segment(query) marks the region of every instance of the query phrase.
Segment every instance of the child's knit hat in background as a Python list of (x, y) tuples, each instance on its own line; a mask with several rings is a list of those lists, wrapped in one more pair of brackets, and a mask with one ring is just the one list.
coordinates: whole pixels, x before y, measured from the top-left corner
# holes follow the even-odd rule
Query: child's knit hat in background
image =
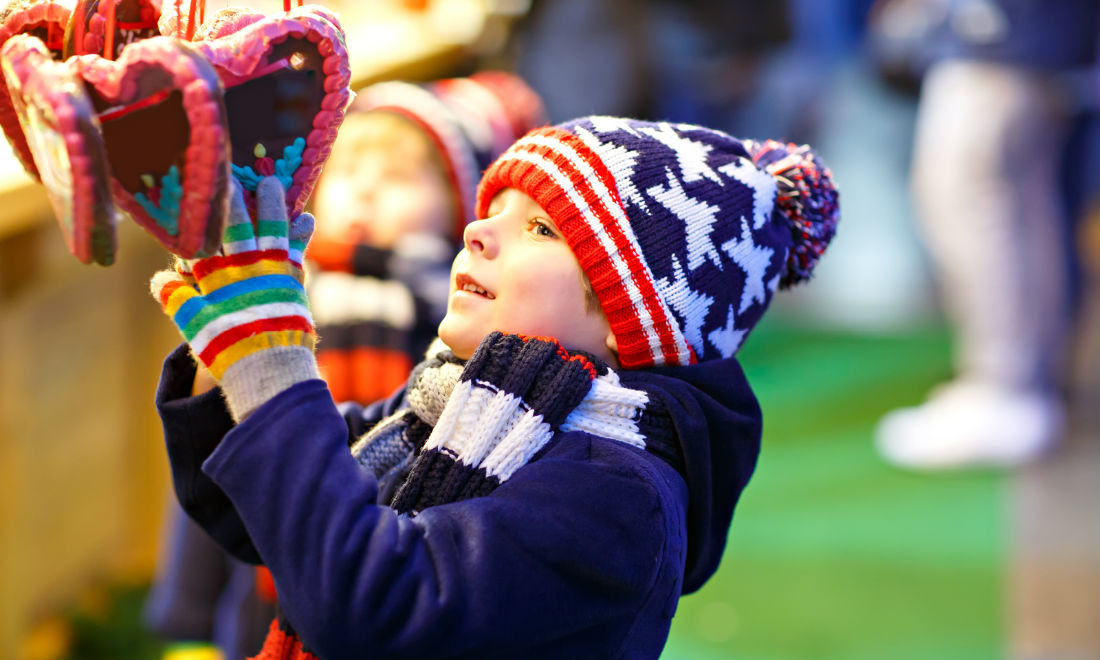
[(540, 98), (523, 80), (513, 74), (501, 71), (484, 71), (465, 78), (446, 79), (423, 85), (397, 81), (372, 84), (361, 91), (348, 112), (389, 111), (409, 119), (423, 130), (437, 147), (455, 200), (457, 235), (473, 217), (476, 190), (481, 173), (492, 161), (527, 131), (546, 124), (545, 112)]
[(485, 217), (492, 197), (505, 187), (519, 188), (538, 202), (558, 225), (592, 285), (617, 339), (620, 363), (626, 368), (686, 364), (734, 355), (769, 304), (775, 289), (806, 280), (836, 230), (839, 199), (829, 171), (807, 146), (736, 139), (722, 132), (691, 125), (647, 122), (609, 117), (589, 117), (529, 132), (488, 168), (478, 190), (477, 217)]

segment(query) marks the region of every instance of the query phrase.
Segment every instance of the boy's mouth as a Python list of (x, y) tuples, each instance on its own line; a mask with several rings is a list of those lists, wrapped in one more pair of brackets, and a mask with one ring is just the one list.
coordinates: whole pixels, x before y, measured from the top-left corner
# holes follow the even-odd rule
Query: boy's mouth
[(485, 297), (491, 300), (495, 299), (495, 295), (486, 289), (470, 276), (464, 273), (456, 274), (456, 290), (468, 292)]

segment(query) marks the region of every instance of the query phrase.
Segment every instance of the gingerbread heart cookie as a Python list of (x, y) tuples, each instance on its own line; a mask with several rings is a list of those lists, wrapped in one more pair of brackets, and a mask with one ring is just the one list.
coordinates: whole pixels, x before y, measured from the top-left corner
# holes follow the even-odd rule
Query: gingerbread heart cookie
[[(28, 170), (48, 168), (45, 183), (73, 253), (84, 262), (112, 263), (117, 205), (172, 252), (189, 259), (216, 253), (226, 218), (229, 175), (235, 176), (245, 190), (246, 203), (254, 210), (256, 185), (264, 176), (278, 176), (287, 190), (287, 207), (292, 214), (301, 213), (328, 156), (350, 98), (350, 73), (343, 33), (334, 14), (320, 7), (304, 7), (271, 18), (246, 9), (228, 8), (197, 30), (194, 9), (181, 21), (179, 5), (164, 8), (154, 0), (80, 0), (69, 15), (64, 39), (59, 42), (57, 27), (65, 21), (53, 0), (26, 0), (26, 14), (11, 30), (29, 32), (39, 28), (30, 19), (40, 15), (58, 19), (39, 39), (25, 34), (18, 44), (0, 49), (1, 71), (18, 76), (11, 88), (14, 120), (4, 127), (13, 146), (25, 145), (23, 158)], [(60, 48), (75, 54), (59, 65)], [(175, 36), (150, 36), (169, 27)], [(185, 22), (190, 42), (179, 34)]]
[[(23, 34), (37, 37), (43, 44), (53, 59), (61, 59), (63, 35), (70, 16), (70, 8), (64, 4), (50, 0), (14, 0), (6, 3), (0, 10), (0, 47), (15, 35)], [(7, 85), (0, 81), (0, 126), (25, 170), (35, 179), (39, 177), (30, 148), (22, 131)]]
[(254, 210), (256, 185), (264, 176), (279, 176), (287, 190), (287, 208), (292, 215), (301, 213), (328, 156), (350, 98), (348, 58), (343, 33), (330, 12), (309, 6), (256, 21), (255, 16), (240, 12), (226, 22), (215, 16), (210, 21), (217, 28), (201, 32), (194, 46), (212, 63), (222, 80), (229, 126), (233, 174), (241, 182), (249, 208)]
[(126, 46), (118, 60), (107, 60), (91, 54), (71, 59), (83, 81), (87, 96), (97, 112), (109, 168), (110, 184), (116, 203), (169, 250), (186, 258), (213, 254), (219, 246), (228, 206), (228, 137), (225, 130), (226, 118), (218, 76), (209, 63), (191, 44), (169, 37), (153, 37)]
[(71, 65), (54, 61), (52, 54), (40, 39), (27, 35), (18, 35), (5, 42), (0, 60), (10, 90), (15, 112), (21, 125), (19, 134), (28, 136), (28, 148), (64, 234), (69, 249), (81, 262), (108, 265), (114, 262), (116, 214), (107, 181), (107, 159), (95, 110), (83, 89), (83, 83)]

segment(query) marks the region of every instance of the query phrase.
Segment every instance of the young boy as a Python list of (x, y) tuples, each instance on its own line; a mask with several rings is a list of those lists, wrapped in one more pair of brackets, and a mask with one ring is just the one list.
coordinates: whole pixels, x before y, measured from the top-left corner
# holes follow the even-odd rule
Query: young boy
[[(384, 403), (339, 413), (317, 373), (311, 319), (301, 287), (300, 249), (312, 219), (305, 215), (288, 223), (276, 180), (261, 183), (261, 237), (224, 245), (225, 255), (196, 263), (194, 284), (168, 270), (153, 277), (152, 290), (189, 341), (168, 358), (157, 395), (178, 495), (186, 510), (231, 552), (272, 570), (284, 616), (273, 626), (260, 657), (658, 657), (680, 595), (698, 589), (719, 565), (734, 506), (755, 465), (761, 433), (761, 412), (734, 355), (778, 287), (806, 279), (836, 228), (837, 197), (828, 172), (807, 148), (742, 141), (699, 127), (593, 117), (530, 132), (492, 165), (481, 180), (476, 220), (464, 232), (464, 249), (454, 262), (448, 312), (438, 330), (445, 348), (418, 366), (405, 387)], [(221, 387), (203, 392), (193, 353)], [(238, 200), (233, 217), (247, 223)]]

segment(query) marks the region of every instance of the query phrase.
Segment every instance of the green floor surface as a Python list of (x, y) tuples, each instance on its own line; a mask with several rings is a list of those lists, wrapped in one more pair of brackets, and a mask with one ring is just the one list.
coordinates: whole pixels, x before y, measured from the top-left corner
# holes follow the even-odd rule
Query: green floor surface
[(663, 658), (894, 658), (899, 659), (994, 658), (1003, 656), (1004, 548), (1006, 533), (1003, 477), (992, 473), (932, 476), (908, 474), (885, 466), (873, 451), (870, 432), (880, 415), (893, 407), (918, 403), (930, 385), (949, 375), (947, 336), (941, 330), (916, 330), (903, 336), (877, 337), (804, 331), (765, 321), (742, 350), (742, 361), (764, 409), (764, 444), (757, 470), (737, 509), (722, 567), (701, 591), (682, 599)]

